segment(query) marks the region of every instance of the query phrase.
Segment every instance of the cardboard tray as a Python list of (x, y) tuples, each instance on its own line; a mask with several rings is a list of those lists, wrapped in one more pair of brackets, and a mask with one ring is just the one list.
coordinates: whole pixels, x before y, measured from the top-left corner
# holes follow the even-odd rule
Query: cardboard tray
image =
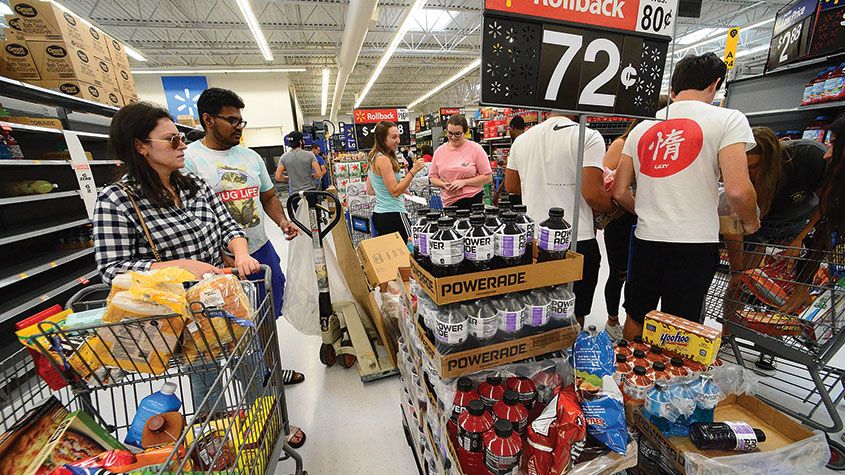
[(511, 340), (447, 354), (440, 354), (419, 321), (416, 321), (417, 330), (427, 355), (431, 360), (442, 379), (450, 379), (522, 360), (528, 358), (572, 347), (580, 329), (577, 324)]
[[(719, 403), (714, 414), (714, 421), (744, 421), (766, 433), (766, 441), (759, 443), (759, 452), (771, 452), (812, 436), (812, 432), (796, 421), (753, 396), (745, 395), (732, 395)], [(695, 453), (710, 458), (738, 455), (740, 453), (727, 451), (699, 451), (688, 437), (666, 437), (649, 421), (643, 415), (640, 408), (632, 411), (634, 426), (658, 447), (679, 472), (685, 473), (685, 453)]]
[(445, 277), (435, 277), (413, 259), (410, 260), (412, 275), (430, 298), (439, 305), (465, 301), (562, 284), (580, 280), (583, 272), (583, 255), (570, 251), (564, 259), (504, 268)]

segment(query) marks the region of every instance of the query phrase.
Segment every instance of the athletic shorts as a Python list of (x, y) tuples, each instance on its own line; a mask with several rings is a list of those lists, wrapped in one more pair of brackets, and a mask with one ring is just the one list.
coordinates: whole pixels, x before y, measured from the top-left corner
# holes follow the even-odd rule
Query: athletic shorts
[(373, 225), (378, 236), (389, 234), (397, 231), (401, 236), (406, 243), (411, 233), (411, 226), (406, 213), (393, 212), (387, 213), (373, 213), (372, 216)]
[(575, 303), (575, 315), (581, 317), (589, 315), (592, 307), (595, 291), (598, 283), (599, 271), (601, 263), (601, 256), (598, 243), (596, 239), (578, 241), (576, 252), (584, 256), (584, 263), (582, 279), (574, 283), (573, 290), (576, 298)]
[(696, 322), (702, 322), (702, 308), (704, 299), (716, 272), (719, 260), (719, 250), (718, 243), (669, 243), (642, 240), (634, 236), (632, 240), (631, 258), (625, 290), (625, 301), (624, 306), (629, 316), (635, 321), (642, 324), (647, 313), (657, 308), (658, 302), (661, 302), (661, 311)]

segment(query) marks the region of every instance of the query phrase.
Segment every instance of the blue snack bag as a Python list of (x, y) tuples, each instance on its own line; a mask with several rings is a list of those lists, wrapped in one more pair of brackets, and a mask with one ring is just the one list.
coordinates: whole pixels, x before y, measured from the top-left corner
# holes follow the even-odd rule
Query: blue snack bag
[(587, 425), (587, 432), (613, 452), (625, 455), (627, 451), (628, 435), (626, 419), (622, 402), (605, 394), (585, 393), (581, 406)]
[(615, 372), (614, 353), (611, 339), (606, 331), (597, 332), (595, 326), (589, 326), (586, 330), (581, 332), (576, 339), (573, 350), (573, 358), (572, 365), (575, 371), (576, 380), (581, 380), (576, 386), (581, 387), (581, 382), (587, 382), (596, 388), (603, 389), (602, 378), (606, 376), (613, 376)]

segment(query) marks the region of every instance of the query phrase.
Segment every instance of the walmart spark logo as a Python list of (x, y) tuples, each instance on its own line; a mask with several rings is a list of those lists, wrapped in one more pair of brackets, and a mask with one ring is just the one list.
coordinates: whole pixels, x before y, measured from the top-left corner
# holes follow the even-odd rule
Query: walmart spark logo
[(161, 79), (170, 114), (176, 117), (180, 115), (189, 115), (199, 120), (197, 106), (197, 102), (202, 92), (208, 88), (207, 80), (205, 76), (163, 76)]
[(184, 95), (175, 94), (174, 99), (183, 103), (177, 107), (177, 111), (182, 112), (184, 114), (187, 108), (187, 114), (194, 116), (196, 116), (195, 112), (194, 112), (197, 108), (197, 102), (200, 96), (201, 92), (197, 93), (193, 97), (189, 88), (184, 88)]

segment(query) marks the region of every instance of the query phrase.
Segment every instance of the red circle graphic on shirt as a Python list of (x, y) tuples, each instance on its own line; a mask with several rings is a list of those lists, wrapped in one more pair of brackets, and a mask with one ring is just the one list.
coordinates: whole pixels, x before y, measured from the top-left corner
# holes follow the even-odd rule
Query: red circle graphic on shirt
[(693, 119), (677, 118), (660, 122), (651, 127), (641, 137), (637, 146), (641, 173), (654, 178), (662, 178), (674, 175), (682, 171), (695, 161), (701, 151), (703, 143), (703, 134), (701, 128)]

